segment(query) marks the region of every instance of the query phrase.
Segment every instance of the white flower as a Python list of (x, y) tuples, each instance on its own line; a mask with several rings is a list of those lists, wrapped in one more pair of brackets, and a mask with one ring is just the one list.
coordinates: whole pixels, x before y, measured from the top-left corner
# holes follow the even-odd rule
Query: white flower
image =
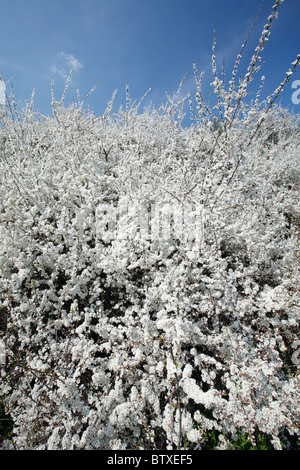
[(188, 365), (185, 365), (182, 376), (182, 378), (190, 378), (192, 374), (193, 370), (193, 368), (190, 364), (186, 364)]

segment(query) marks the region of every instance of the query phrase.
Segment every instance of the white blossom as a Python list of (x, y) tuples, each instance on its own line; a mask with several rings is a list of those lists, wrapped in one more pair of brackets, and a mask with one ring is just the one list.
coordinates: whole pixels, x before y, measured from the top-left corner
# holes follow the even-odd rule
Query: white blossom
[[(240, 54), (228, 84), (218, 78), (215, 57), (212, 62), (217, 106), (211, 110), (201, 96), (201, 81), (194, 66), (197, 89), (191, 127), (183, 126), (185, 100), (174, 97), (158, 109), (151, 107), (142, 111), (127, 98), (127, 106), (115, 112), (112, 100), (104, 114), (97, 119), (79, 103), (66, 107), (52, 96), (53, 117), (41, 116), (28, 106), (17, 116), (8, 112), (1, 117), (0, 200), (0, 342), (1, 348), (0, 397), (13, 422), (13, 438), (1, 441), (1, 449), (148, 449), (204, 446), (208, 431), (218, 431), (218, 449), (230, 448), (232, 439), (248, 433), (254, 444), (258, 434), (269, 435), (273, 448), (280, 449), (286, 436), (299, 436), (300, 387), (297, 363), (299, 335), (299, 181), (299, 118), (257, 96), (253, 104), (247, 102), (248, 85), (260, 68), (260, 59), (280, 2), (275, 3), (245, 76), (235, 84)], [(283, 89), (280, 84), (272, 98)], [(11, 97), (11, 110), (17, 109)], [(183, 231), (178, 230), (182, 216)]]

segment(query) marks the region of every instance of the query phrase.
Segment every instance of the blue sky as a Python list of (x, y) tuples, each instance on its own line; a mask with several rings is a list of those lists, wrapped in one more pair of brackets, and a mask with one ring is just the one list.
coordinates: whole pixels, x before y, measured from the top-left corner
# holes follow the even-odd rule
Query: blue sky
[[(97, 117), (103, 113), (114, 90), (118, 89), (116, 104), (121, 103), (124, 98), (125, 87), (128, 82), (132, 99), (140, 99), (147, 90), (152, 88), (144, 104), (151, 101), (157, 106), (166, 101), (166, 92), (172, 95), (177, 89), (184, 74), (188, 74), (182, 91), (194, 93), (193, 60), (200, 72), (205, 70), (204, 93), (208, 90), (211, 80), (211, 52), (213, 23), (216, 30), (216, 49), (219, 67), (225, 57), (225, 70), (229, 78), (236, 57), (260, 6), (261, 0), (25, 0), (10, 0), (0, 2), (0, 74), (6, 83), (8, 95), (13, 82), (16, 97), (23, 101), (29, 99), (34, 88), (36, 108), (43, 114), (51, 114), (51, 77), (54, 76), (56, 97), (60, 98), (71, 64), (73, 68), (72, 82), (67, 96), (69, 101), (77, 100), (77, 87), (82, 99), (95, 84), (99, 84), (96, 90), (87, 100), (87, 104)], [(285, 77), (285, 73), (300, 52), (300, 0), (285, 0), (279, 11), (279, 17), (274, 25), (263, 55), (266, 62), (259, 76), (266, 75), (265, 96), (274, 90)], [(271, 11), (274, 0), (265, 0), (261, 15), (249, 42), (240, 71), (245, 73), (245, 68), (257, 45), (260, 33)], [(291, 98), (293, 91), (290, 82), (281, 96), (281, 103), (300, 113), (300, 104), (293, 105)], [(292, 80), (300, 80), (300, 73), (298, 69)]]

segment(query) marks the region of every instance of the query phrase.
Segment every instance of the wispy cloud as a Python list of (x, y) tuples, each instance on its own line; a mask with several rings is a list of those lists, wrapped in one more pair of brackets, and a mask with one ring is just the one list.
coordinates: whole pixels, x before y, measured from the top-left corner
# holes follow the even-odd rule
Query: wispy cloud
[(57, 75), (67, 81), (70, 71), (71, 67), (73, 72), (77, 72), (81, 69), (83, 69), (83, 64), (72, 54), (68, 54), (62, 51), (56, 57), (53, 61), (51, 68), (51, 72), (52, 76)]

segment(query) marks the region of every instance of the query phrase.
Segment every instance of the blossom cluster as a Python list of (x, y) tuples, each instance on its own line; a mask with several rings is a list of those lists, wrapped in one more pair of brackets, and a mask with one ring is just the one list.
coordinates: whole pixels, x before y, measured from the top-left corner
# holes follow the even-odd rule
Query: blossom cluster
[[(257, 431), (267, 433), (277, 442), (284, 428), (291, 434), (299, 433), (299, 378), (291, 362), (292, 346), (299, 332), (299, 228), (296, 223), (299, 206), (299, 157), (296, 131), (288, 114), (281, 121), (282, 134), (279, 143), (270, 145), (265, 137), (277, 120), (276, 113), (254, 144), (245, 151), (235, 180), (222, 191), (236, 159), (236, 146), (212, 159), (209, 152), (214, 136), (210, 126), (193, 129), (177, 128), (175, 122), (155, 110), (133, 117), (125, 127), (122, 113), (112, 121), (98, 120), (74, 106), (58, 109), (59, 122), (51, 118), (25, 120), (21, 131), (13, 120), (7, 118), (1, 130), (3, 145), (1, 163), (1, 318), (1, 339), (5, 346), (6, 360), (1, 372), (1, 395), (14, 424), (13, 440), (3, 442), (3, 448), (32, 449), (96, 449), (119, 448), (154, 448), (177, 445), (180, 427), (183, 438), (192, 445), (200, 444), (205, 431), (215, 429), (221, 436), (234, 437), (243, 432), (254, 437)], [(103, 241), (97, 237), (97, 205), (106, 201), (116, 201), (125, 194), (133, 200), (172, 202), (173, 194), (184, 203), (193, 200), (205, 206), (204, 239), (203, 246), (187, 244), (178, 239), (159, 240), (155, 250), (144, 238)]]
[[(127, 99), (126, 107), (113, 114), (111, 102), (100, 119), (84, 109), (81, 102), (65, 107), (63, 101), (53, 103), (54, 117), (40, 116), (30, 102), (20, 116), (13, 107), (1, 116), (0, 139), (0, 338), (2, 350), (0, 397), (13, 423), (13, 436), (0, 441), (1, 449), (197, 449), (203, 447), (208, 432), (215, 432), (221, 449), (242, 435), (248, 435), (255, 446), (258, 433), (269, 436), (274, 448), (279, 449), (292, 436), (299, 436), (300, 383), (298, 365), (293, 362), (293, 345), (299, 342), (300, 220), (299, 119), (278, 106), (268, 110), (244, 106), (244, 122), (235, 112), (217, 128), (202, 109), (199, 80), (196, 99), (198, 116), (189, 127), (182, 126), (183, 108), (179, 95), (158, 109), (150, 107), (142, 112)], [(98, 207), (116, 207), (123, 198), (135, 204), (163, 206), (169, 204), (181, 211), (193, 205), (201, 209), (201, 245), (183, 234), (160, 238), (158, 233), (155, 246), (141, 231), (133, 238), (130, 225), (123, 224), (124, 236), (106, 239), (99, 236), (99, 229), (107, 230), (108, 217), (99, 215)]]

